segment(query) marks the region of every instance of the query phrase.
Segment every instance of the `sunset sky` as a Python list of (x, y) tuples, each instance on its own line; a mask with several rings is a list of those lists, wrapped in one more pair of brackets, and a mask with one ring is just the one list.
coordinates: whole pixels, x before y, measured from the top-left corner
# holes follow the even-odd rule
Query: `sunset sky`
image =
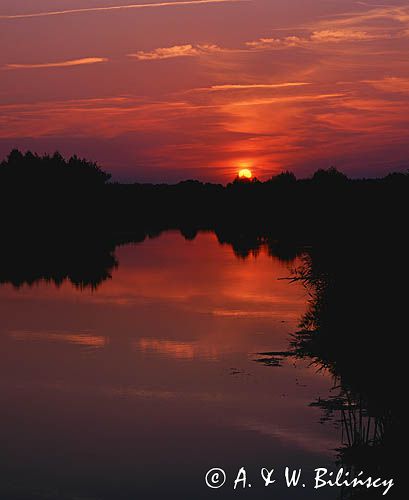
[(335, 166), (352, 176), (372, 176), (409, 168), (409, 6), (407, 1), (290, 0), (26, 0), (1, 0), (0, 12), (0, 159), (13, 148), (31, 149), (40, 153), (58, 150), (65, 155), (76, 154), (95, 160), (118, 180), (161, 181), (171, 182), (189, 178), (227, 182), (242, 168), (248, 168), (262, 180), (287, 168), (302, 178), (320, 167)]

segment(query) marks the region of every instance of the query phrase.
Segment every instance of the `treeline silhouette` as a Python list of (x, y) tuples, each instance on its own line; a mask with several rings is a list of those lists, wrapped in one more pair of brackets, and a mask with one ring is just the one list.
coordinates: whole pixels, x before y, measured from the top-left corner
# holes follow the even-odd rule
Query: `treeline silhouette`
[(66, 232), (79, 230), (124, 233), (158, 231), (172, 228), (181, 229), (188, 237), (201, 229), (227, 228), (262, 235), (268, 232), (276, 236), (290, 236), (303, 243), (311, 241), (323, 231), (328, 232), (350, 231), (353, 226), (370, 225), (372, 230), (380, 221), (397, 226), (406, 210), (406, 198), (409, 192), (409, 173), (392, 173), (381, 179), (349, 179), (334, 168), (319, 170), (309, 179), (298, 179), (290, 172), (281, 173), (264, 182), (254, 179), (249, 181), (237, 179), (225, 186), (191, 180), (172, 185), (162, 184), (122, 184), (108, 181), (112, 178), (94, 163), (75, 157), (65, 160), (58, 152), (51, 156), (39, 156), (30, 152), (23, 154), (15, 149), (0, 165), (0, 201), (3, 214), (3, 228), (7, 229)]
[[(272, 255), (289, 262), (309, 247), (317, 247), (344, 239), (353, 247), (359, 239), (366, 241), (381, 240), (386, 243), (397, 234), (403, 233), (407, 216), (406, 200), (409, 193), (409, 174), (396, 172), (381, 179), (350, 179), (335, 169), (319, 170), (309, 179), (298, 179), (291, 172), (284, 172), (266, 181), (235, 179), (226, 186), (190, 180), (171, 185), (163, 184), (123, 184), (110, 182), (111, 176), (94, 163), (74, 156), (66, 160), (58, 153), (42, 156), (13, 150), (0, 165), (0, 197), (2, 245), (0, 255), (0, 282), (11, 282), (17, 286), (43, 278), (59, 283), (66, 278), (79, 286), (96, 286), (109, 276), (114, 266), (114, 250), (117, 245), (127, 242), (136, 242), (159, 235), (163, 230), (176, 229), (187, 239), (194, 239), (199, 230), (215, 231), (220, 243), (231, 245), (236, 255), (241, 258), (256, 254), (265, 246)], [(85, 275), (93, 267), (92, 276)]]

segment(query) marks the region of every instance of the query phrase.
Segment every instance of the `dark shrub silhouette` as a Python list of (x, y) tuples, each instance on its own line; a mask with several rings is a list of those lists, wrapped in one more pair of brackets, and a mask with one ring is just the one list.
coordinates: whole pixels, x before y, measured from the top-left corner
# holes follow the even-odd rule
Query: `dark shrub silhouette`
[(102, 200), (107, 181), (112, 177), (103, 171), (94, 163), (74, 156), (67, 161), (57, 152), (51, 156), (47, 155), (41, 156), (28, 152), (24, 154), (17, 150), (13, 150), (5, 161), (0, 163), (0, 208), (2, 212), (2, 230), (13, 232), (29, 231), (35, 233), (77, 231), (81, 229), (92, 230), (101, 225), (104, 218)]
[(10, 187), (17, 186), (21, 187), (28, 186), (32, 189), (56, 188), (64, 189), (68, 188), (75, 189), (91, 188), (105, 184), (112, 176), (104, 172), (95, 163), (73, 156), (68, 161), (63, 158), (60, 153), (56, 152), (51, 156), (47, 155), (41, 156), (28, 152), (24, 155), (18, 150), (13, 150), (6, 159), (0, 163), (0, 184)]

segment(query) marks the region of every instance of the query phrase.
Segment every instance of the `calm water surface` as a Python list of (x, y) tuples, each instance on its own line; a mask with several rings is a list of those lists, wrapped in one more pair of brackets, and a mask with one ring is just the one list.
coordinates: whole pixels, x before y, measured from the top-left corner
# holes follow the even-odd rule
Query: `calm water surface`
[[(65, 282), (60, 288), (43, 282), (17, 289), (5, 284), (0, 289), (1, 343), (0, 388), (1, 494), (4, 499), (76, 499), (249, 498), (335, 498), (327, 488), (321, 496), (311, 488), (288, 491), (282, 484), (267, 489), (257, 485), (258, 468), (267, 467), (281, 471), (284, 466), (310, 468), (334, 464), (334, 450), (340, 443), (339, 431), (331, 424), (320, 424), (321, 411), (308, 405), (319, 397), (326, 397), (333, 386), (329, 375), (303, 363), (287, 360), (282, 367), (268, 367), (256, 362), (258, 352), (287, 349), (290, 336), (307, 307), (307, 295), (301, 285), (277, 279), (290, 276), (289, 266), (262, 252), (256, 257), (237, 259), (230, 246), (220, 246), (214, 234), (201, 234), (193, 241), (186, 241), (178, 233), (166, 233), (158, 238), (116, 249), (119, 266), (97, 290), (80, 290)], [(203, 481), (207, 469), (222, 466), (228, 474), (227, 484), (218, 491), (208, 489)], [(232, 480), (242, 465), (254, 476), (254, 488), (233, 493)]]

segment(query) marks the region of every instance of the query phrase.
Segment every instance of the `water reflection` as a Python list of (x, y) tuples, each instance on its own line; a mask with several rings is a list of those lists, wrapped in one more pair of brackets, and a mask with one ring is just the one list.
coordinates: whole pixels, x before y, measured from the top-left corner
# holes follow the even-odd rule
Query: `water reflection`
[(31, 237), (20, 235), (19, 237), (9, 238), (0, 248), (0, 284), (9, 283), (18, 288), (24, 285), (32, 285), (42, 281), (48, 283), (52, 283), (58, 286), (67, 281), (79, 288), (88, 288), (95, 289), (104, 281), (111, 278), (112, 272), (118, 264), (114, 254), (116, 243), (112, 238), (101, 238), (81, 236), (70, 237), (70, 235), (53, 238), (52, 236), (36, 235)]
[[(26, 285), (32, 285), (41, 281), (53, 283), (58, 286), (67, 281), (81, 289), (88, 288), (95, 289), (105, 281), (112, 278), (112, 273), (118, 264), (115, 254), (116, 248), (128, 244), (135, 244), (159, 237), (164, 233), (161, 228), (121, 235), (92, 234), (77, 233), (74, 238), (69, 234), (65, 235), (61, 234), (55, 235), (43, 234), (39, 237), (21, 235), (12, 237), (0, 249), (0, 284), (10, 283), (17, 288)], [(303, 252), (297, 245), (276, 240), (272, 237), (250, 231), (230, 230), (225, 228), (215, 231), (219, 244), (230, 246), (236, 256), (245, 260), (250, 256), (256, 257), (263, 251), (280, 261), (290, 263)], [(178, 230), (187, 242), (195, 240), (199, 232), (195, 229), (183, 228)], [(162, 246), (165, 254), (166, 238), (162, 238)]]
[[(0, 397), (3, 411), (0, 417), (1, 498), (11, 499), (94, 499), (231, 498), (238, 496), (231, 488), (210, 492), (204, 485), (203, 475), (212, 466), (222, 466), (230, 475), (246, 464), (251, 472), (263, 466), (282, 468), (287, 465), (309, 469), (331, 463), (340, 438), (340, 429), (319, 424), (321, 410), (308, 405), (332, 388), (332, 378), (325, 372), (318, 373), (308, 360), (283, 360), (281, 369), (271, 371), (255, 361), (258, 352), (270, 350), (284, 351), (308, 303), (303, 284), (278, 280), (289, 275), (289, 264), (271, 256), (271, 248), (263, 242), (254, 256), (238, 260), (229, 244), (221, 245), (213, 233), (201, 233), (192, 240), (175, 233), (165, 233), (159, 237), (119, 247), (111, 257), (120, 263), (110, 269), (111, 279), (101, 279), (96, 287), (78, 287), (78, 280), (58, 280), (58, 287), (41, 280), (34, 286), (20, 286), (33, 281), (21, 276), (18, 289), (10, 278), (0, 289), (1, 342)], [(292, 492), (291, 498), (334, 498), (337, 493), (298, 489)], [(273, 491), (256, 488), (240, 493), (243, 497), (271, 498)], [(278, 486), (274, 494), (283, 497), (289, 493)]]

